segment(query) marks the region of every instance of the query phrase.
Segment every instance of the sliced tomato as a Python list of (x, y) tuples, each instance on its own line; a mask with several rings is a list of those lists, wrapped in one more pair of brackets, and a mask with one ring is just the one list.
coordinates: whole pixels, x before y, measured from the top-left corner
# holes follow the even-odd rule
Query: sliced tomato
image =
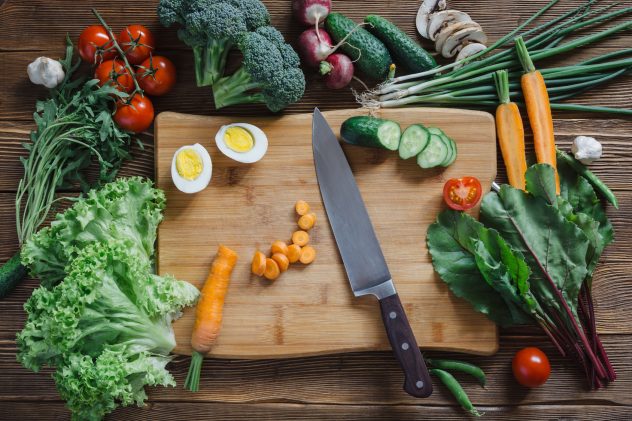
[(115, 57), (116, 53), (113, 42), (107, 31), (103, 26), (97, 25), (93, 25), (85, 28), (82, 32), (79, 38), (78, 49), (82, 60), (91, 64), (97, 64)]
[(473, 207), (480, 201), (482, 194), (482, 189), (480, 181), (475, 177), (467, 177), (449, 180), (444, 184), (443, 195), (446, 204), (452, 209), (461, 211), (463, 210), (467, 210)]
[(149, 29), (142, 25), (135, 24), (133, 25), (129, 25), (122, 30), (118, 36), (117, 40), (124, 52), (130, 64), (137, 65), (141, 63), (148, 58), (155, 48), (155, 42), (153, 34)]
[(151, 100), (146, 96), (139, 94), (135, 94), (129, 101), (121, 100), (117, 101), (117, 107), (114, 116), (114, 120), (122, 129), (136, 133), (143, 132), (149, 128), (154, 119), (154, 109)]

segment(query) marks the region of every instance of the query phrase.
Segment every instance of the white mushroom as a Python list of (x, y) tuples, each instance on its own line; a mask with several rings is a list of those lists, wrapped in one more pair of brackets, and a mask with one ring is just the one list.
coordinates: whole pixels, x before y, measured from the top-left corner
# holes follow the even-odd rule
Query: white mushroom
[(459, 31), (470, 28), (474, 28), (481, 29), (479, 25), (474, 22), (470, 21), (468, 22), (459, 22), (451, 24), (442, 29), (436, 39), (435, 44), (435, 48), (437, 52), (441, 52), (444, 44), (448, 38)]
[(474, 42), (484, 44), (487, 42), (487, 37), (480, 26), (477, 25), (477, 27), (471, 26), (458, 31), (449, 36), (443, 44), (441, 51), (442, 56), (448, 58), (452, 57), (458, 53), (468, 42)]
[(443, 10), (447, 8), (446, 0), (424, 0), (421, 5), (418, 11), (416, 19), (416, 26), (419, 33), (423, 38), (428, 38), (428, 33), (427, 29), (430, 15), (437, 11)]
[[(474, 55), (486, 49), (486, 45), (479, 43), (469, 43), (462, 48), (454, 61), (458, 62), (466, 58)], [(458, 64), (454, 67), (457, 69), (463, 66), (463, 64)]]
[(471, 17), (467, 13), (455, 10), (445, 10), (432, 14), (430, 17), (427, 28), (428, 38), (435, 41), (438, 35), (442, 30), (444, 28), (453, 23), (464, 22), (472, 22)]
[(589, 164), (600, 158), (602, 154), (602, 147), (601, 143), (594, 138), (586, 136), (579, 136), (574, 139), (572, 147), (572, 151), (576, 159), (585, 164)]
[(27, 66), (27, 71), (30, 81), (35, 84), (42, 85), (50, 89), (55, 88), (58, 84), (62, 82), (65, 76), (62, 65), (59, 61), (45, 57), (39, 57)]

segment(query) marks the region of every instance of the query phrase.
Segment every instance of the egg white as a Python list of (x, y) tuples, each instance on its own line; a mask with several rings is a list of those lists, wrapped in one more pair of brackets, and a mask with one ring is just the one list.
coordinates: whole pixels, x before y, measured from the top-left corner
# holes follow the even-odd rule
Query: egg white
[[(174, 153), (172, 161), (171, 170), (172, 180), (177, 188), (184, 193), (190, 194), (199, 192), (206, 188), (211, 180), (212, 172), (212, 163), (211, 158), (207, 150), (202, 145), (195, 143), (197, 144), (183, 146)], [(188, 180), (184, 178), (178, 173), (176, 165), (176, 157), (182, 150), (191, 148), (200, 156), (202, 163), (202, 171), (196, 179), (192, 180)]]
[[(267, 137), (263, 131), (257, 127), (253, 125), (245, 123), (235, 123), (227, 125), (221, 127), (216, 135), (215, 139), (218, 149), (226, 156), (236, 161), (243, 163), (254, 163), (262, 159), (265, 154), (266, 154), (268, 146), (268, 141)], [(237, 152), (231, 149), (226, 143), (224, 139), (226, 130), (232, 127), (240, 127), (248, 131), (252, 135), (254, 143), (253, 148), (246, 152)]]

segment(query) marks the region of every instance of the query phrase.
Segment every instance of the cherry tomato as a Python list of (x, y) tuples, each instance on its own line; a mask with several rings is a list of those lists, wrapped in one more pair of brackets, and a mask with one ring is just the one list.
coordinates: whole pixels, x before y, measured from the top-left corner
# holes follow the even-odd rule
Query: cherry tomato
[(143, 91), (148, 94), (158, 96), (164, 95), (172, 89), (176, 81), (176, 70), (172, 61), (165, 57), (161, 56), (151, 56), (139, 66), (136, 72), (136, 76), (140, 86)]
[(141, 63), (148, 58), (150, 54), (155, 48), (154, 36), (149, 29), (142, 25), (135, 24), (133, 25), (129, 25), (122, 30), (117, 39), (130, 64), (136, 65)]
[(109, 84), (115, 86), (118, 90), (130, 93), (135, 89), (134, 81), (132, 76), (126, 68), (123, 62), (119, 60), (107, 60), (97, 66), (94, 77), (99, 80), (99, 85), (102, 86)]
[(85, 28), (82, 32), (79, 38), (78, 48), (81, 57), (83, 61), (93, 64), (97, 64), (115, 57), (116, 53), (112, 40), (103, 26), (97, 25), (93, 25)]
[(443, 191), (443, 196), (446, 203), (452, 209), (461, 211), (469, 209), (475, 206), (480, 200), (482, 193), (482, 189), (480, 181), (474, 177), (464, 177), (457, 179), (450, 179), (445, 183)]
[(149, 128), (154, 118), (154, 109), (151, 101), (147, 96), (143, 96), (139, 94), (135, 94), (130, 101), (120, 100), (117, 103), (117, 107), (114, 116), (114, 120), (122, 129), (137, 133), (143, 132)]
[(535, 347), (527, 347), (517, 352), (512, 363), (512, 368), (514, 376), (521, 385), (532, 388), (537, 387), (545, 383), (549, 377), (551, 368), (547, 356), (539, 349)]

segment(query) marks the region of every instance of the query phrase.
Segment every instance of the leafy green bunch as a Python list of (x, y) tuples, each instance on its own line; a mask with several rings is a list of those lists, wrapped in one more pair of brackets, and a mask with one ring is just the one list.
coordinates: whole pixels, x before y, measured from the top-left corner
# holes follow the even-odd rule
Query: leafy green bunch
[(613, 229), (590, 182), (560, 159), (558, 167), (562, 187), (560, 196), (556, 195), (554, 168), (544, 164), (533, 165), (526, 173), (527, 192), (503, 184), (499, 191), (487, 194), (482, 201), (480, 223), (465, 213), (446, 211), (440, 214), (436, 223), (429, 227), (427, 240), (434, 267), (442, 279), (456, 295), (465, 299), (475, 308), (502, 326), (508, 326), (533, 323), (539, 325), (563, 354), (573, 356), (584, 369), (594, 387), (599, 387), (606, 382), (614, 380), (615, 375), (594, 327), (594, 314), (587, 304), (591, 286), (592, 274), (604, 249), (613, 239)]

